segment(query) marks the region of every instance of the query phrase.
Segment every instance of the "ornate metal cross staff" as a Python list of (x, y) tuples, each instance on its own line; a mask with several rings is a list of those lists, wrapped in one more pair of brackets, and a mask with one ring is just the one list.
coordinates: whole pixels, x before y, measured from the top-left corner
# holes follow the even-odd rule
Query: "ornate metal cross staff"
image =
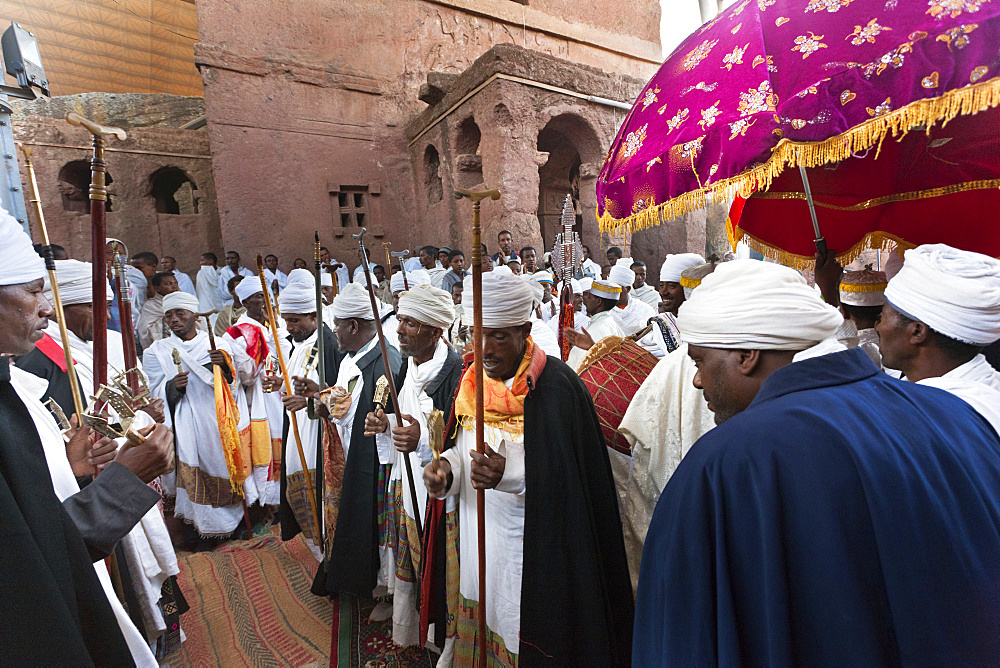
[[(480, 219), (480, 202), (485, 199), (499, 200), (500, 194), (499, 190), (475, 191), (456, 188), (454, 192), (456, 199), (466, 198), (472, 201), (473, 213), (472, 240), (473, 244), (471, 256), (473, 277), (474, 329), (473, 337), (474, 355), (476, 430), (476, 451), (484, 455), (483, 342), (482, 309), (482, 249)], [(484, 667), (486, 663), (486, 566), (485, 543), (485, 489), (477, 489), (477, 498), (479, 593), (478, 621), (479, 629), (479, 665)]]

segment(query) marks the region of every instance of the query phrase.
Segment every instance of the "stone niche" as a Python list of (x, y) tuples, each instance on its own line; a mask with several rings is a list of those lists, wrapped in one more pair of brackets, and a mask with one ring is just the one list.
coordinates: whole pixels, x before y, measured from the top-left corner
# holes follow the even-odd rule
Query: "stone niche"
[[(606, 100), (630, 105), (645, 83), (641, 80), (575, 63), (506, 43), (492, 47), (456, 78), (428, 76), (428, 86), (435, 94), (420, 97), (430, 105), (405, 126), (417, 191), (415, 214), (422, 229), (438, 229), (439, 242), (470, 252), (471, 246), (471, 205), (452, 196), (454, 188), (498, 188), (502, 194), (499, 202), (485, 201), (482, 206), (482, 240), (493, 254), (499, 231), (512, 231), (516, 249), (530, 244), (540, 253), (552, 249), (565, 196), (572, 195), (576, 230), (601, 264), (606, 248), (626, 241), (600, 234), (596, 217), (596, 181), (607, 152), (628, 110)], [(658, 269), (665, 252), (705, 251), (705, 217), (693, 216), (629, 236), (631, 255)]]
[[(178, 268), (194, 276), (198, 271), (200, 254), (214, 251), (222, 262), (221, 236), (207, 132), (203, 126), (204, 104), (200, 98), (157, 95), (93, 93), (14, 103), (12, 122), (15, 139), (31, 146), (40, 196), (52, 243), (63, 245), (74, 259), (91, 260), (90, 204), (89, 200), (91, 141), (88, 131), (68, 124), (63, 118), (68, 111), (76, 111), (101, 124), (123, 127), (129, 135), (125, 141), (106, 138), (106, 157), (108, 194), (107, 235), (123, 240), (131, 253), (146, 251), (176, 257)], [(29, 211), (33, 236), (38, 240), (37, 222)], [(22, 159), (22, 182), (27, 183)], [(197, 129), (186, 129), (182, 126), (202, 126)]]

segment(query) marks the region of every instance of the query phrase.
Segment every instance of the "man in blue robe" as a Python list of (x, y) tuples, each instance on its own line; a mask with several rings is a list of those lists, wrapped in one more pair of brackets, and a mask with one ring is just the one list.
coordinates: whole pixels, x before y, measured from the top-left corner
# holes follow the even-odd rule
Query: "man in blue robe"
[(893, 379), (880, 372), (860, 348), (792, 362), (797, 353), (834, 334), (839, 318), (794, 271), (780, 266), (745, 260), (721, 265), (679, 310), (678, 324), (698, 369), (693, 383), (703, 389), (718, 426), (699, 439), (680, 464), (658, 501), (645, 544), (638, 588), (633, 654), (634, 665), (988, 665), (1000, 655), (1000, 438), (974, 409), (950, 393)]

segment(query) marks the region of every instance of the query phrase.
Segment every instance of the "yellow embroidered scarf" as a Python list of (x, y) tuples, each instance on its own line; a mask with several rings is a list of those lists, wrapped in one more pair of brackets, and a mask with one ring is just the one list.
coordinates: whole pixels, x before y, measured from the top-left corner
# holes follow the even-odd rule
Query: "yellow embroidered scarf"
[[(484, 423), (515, 435), (522, 435), (524, 426), (524, 400), (529, 390), (529, 377), (533, 380), (537, 378), (545, 364), (545, 354), (533, 341), (529, 335), (526, 341), (525, 353), (515, 374), (512, 386), (508, 389), (502, 380), (486, 377), (483, 387), (484, 403)], [(475, 421), (475, 377), (474, 366), (470, 364), (463, 375), (455, 402), (455, 411), (457, 419), (467, 431), (473, 430)]]

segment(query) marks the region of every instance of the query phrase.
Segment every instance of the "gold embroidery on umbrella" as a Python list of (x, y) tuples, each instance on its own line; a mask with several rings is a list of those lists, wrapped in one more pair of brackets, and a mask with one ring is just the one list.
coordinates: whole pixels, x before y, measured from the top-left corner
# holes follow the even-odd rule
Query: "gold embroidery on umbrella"
[(662, 163), (661, 157), (655, 157), (655, 158), (646, 162), (646, 168), (647, 174), (653, 166), (658, 163)]
[(970, 83), (975, 83), (977, 82), (988, 73), (989, 69), (985, 66), (979, 66), (974, 69), (970, 75)]
[(840, 101), (842, 106), (855, 99), (856, 98), (856, 94), (849, 90), (844, 90), (840, 96)]
[(848, 7), (853, 0), (810, 0), (805, 10), (807, 12), (821, 12), (825, 10), (830, 13), (834, 13), (838, 11), (842, 8)]
[(716, 117), (721, 113), (717, 105), (721, 102), (718, 99), (715, 104), (701, 112), (702, 119), (698, 123), (705, 131), (714, 124)]
[(743, 64), (742, 59), (749, 45), (748, 43), (743, 47), (734, 47), (733, 51), (725, 55), (723, 59), (724, 65), (719, 68), (721, 69), (726, 69), (731, 72), (734, 65)]
[(774, 111), (778, 102), (778, 96), (774, 94), (769, 81), (762, 81), (756, 89), (752, 88), (748, 92), (740, 93), (740, 101), (738, 110), (742, 116), (747, 116), (758, 113)]
[(702, 143), (704, 138), (703, 136), (696, 139), (686, 142), (681, 146), (680, 155), (684, 158), (696, 158), (700, 153), (702, 149)]
[(790, 123), (793, 128), (797, 130), (803, 128), (807, 125), (807, 121), (803, 119), (792, 119)]
[(749, 4), (751, 0), (744, 0), (744, 2), (734, 9), (731, 15), (733, 17), (739, 16), (746, 8)]
[(709, 55), (711, 51), (718, 42), (718, 40), (706, 40), (690, 52), (687, 55), (682, 63), (683, 68), (688, 72), (698, 65)]
[[(712, 92), (718, 85), (718, 81), (708, 85), (703, 81), (702, 81), (697, 84), (693, 86), (688, 87), (681, 91), (681, 95), (684, 96), (690, 93), (695, 90), (700, 90), (706, 92)], [(660, 113), (663, 114), (662, 110)]]
[(924, 39), (928, 36), (928, 33), (924, 31), (915, 31), (909, 35), (908, 39), (913, 42), (918, 41)]
[(752, 119), (741, 118), (733, 123), (729, 124), (729, 126), (731, 133), (730, 140), (735, 139), (737, 136), (746, 137), (746, 131), (756, 122), (756, 118)]
[(970, 43), (969, 34), (979, 27), (978, 24), (968, 24), (966, 25), (960, 25), (945, 32), (937, 37), (935, 41), (940, 41), (946, 43), (950, 51), (955, 50), (952, 48), (962, 49)]
[(884, 31), (890, 31), (891, 29), (877, 23), (877, 19), (872, 19), (866, 26), (856, 25), (854, 31), (844, 39), (851, 39), (852, 45), (859, 46), (868, 43), (874, 44), (877, 36)]
[(660, 88), (656, 86), (655, 90), (651, 89), (647, 89), (643, 99), (643, 112), (649, 106), (657, 101), (657, 96), (656, 94), (660, 92)]
[(741, 22), (735, 27), (731, 30), (731, 34), (735, 35), (741, 30), (743, 23)]
[(935, 71), (921, 80), (922, 87), (927, 88), (934, 88), (938, 87), (939, 83), (939, 73)]
[(776, 0), (757, 0), (758, 8), (760, 12), (764, 11), (769, 7), (775, 4)]
[(677, 129), (683, 122), (687, 120), (689, 113), (689, 108), (684, 109), (679, 111), (670, 119), (667, 122), (668, 127), (671, 132)]
[(891, 98), (887, 98), (884, 102), (880, 103), (875, 109), (866, 106), (867, 113), (872, 117), (876, 117), (884, 115), (892, 111)]
[(796, 46), (792, 48), (792, 51), (798, 51), (802, 54), (803, 60), (813, 53), (822, 48), (827, 48), (827, 46), (821, 42), (825, 35), (816, 35), (809, 30), (809, 35), (800, 35), (794, 39)]
[(796, 94), (796, 98), (803, 98), (810, 94), (818, 94), (818, 89), (816, 85), (814, 85), (803, 90)]
[(953, 19), (958, 17), (964, 12), (974, 13), (979, 11), (989, 0), (929, 0), (928, 3), (929, 8), (926, 13), (939, 20), (947, 16)]
[(775, 23), (776, 27), (780, 27), (782, 25), (786, 23), (790, 20), (788, 17), (780, 17), (776, 19)]
[(636, 154), (641, 148), (646, 136), (648, 123), (636, 130), (631, 132), (626, 136), (623, 154), (626, 159), (630, 158)]

